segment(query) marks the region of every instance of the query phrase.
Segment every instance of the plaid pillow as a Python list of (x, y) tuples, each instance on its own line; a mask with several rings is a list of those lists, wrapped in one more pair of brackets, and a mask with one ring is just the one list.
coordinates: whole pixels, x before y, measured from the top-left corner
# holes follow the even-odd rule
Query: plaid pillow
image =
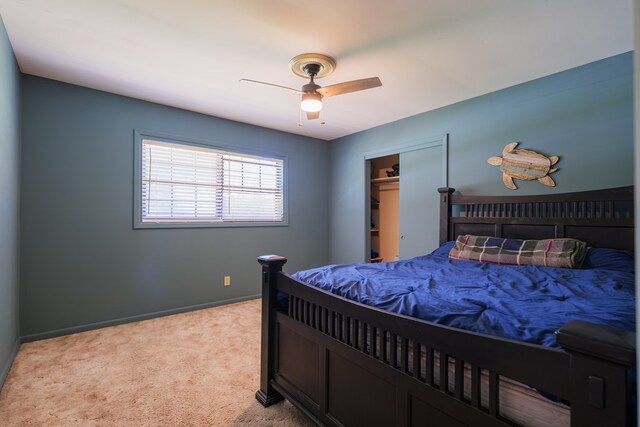
[(578, 240), (565, 238), (561, 239), (529, 240), (506, 239), (494, 237), (466, 235), (462, 235), (457, 238), (454, 246), (449, 253), (449, 257), (455, 259), (469, 260), (506, 265), (532, 265), (567, 268), (580, 268), (584, 260), (588, 248), (586, 243)]

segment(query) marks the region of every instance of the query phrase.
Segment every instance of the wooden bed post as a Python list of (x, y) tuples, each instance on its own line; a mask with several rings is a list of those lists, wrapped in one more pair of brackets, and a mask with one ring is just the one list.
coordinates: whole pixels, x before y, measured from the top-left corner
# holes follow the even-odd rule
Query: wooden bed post
[(265, 408), (284, 399), (272, 386), (270, 382), (274, 378), (275, 372), (274, 348), (275, 318), (277, 307), (276, 291), (275, 286), (278, 274), (282, 269), (283, 265), (287, 262), (286, 258), (276, 255), (266, 255), (258, 257), (258, 261), (262, 266), (262, 301), (261, 346), (261, 361), (260, 388), (256, 393), (256, 398)]
[(633, 382), (631, 377), (635, 363), (635, 333), (625, 331), (582, 321), (572, 321), (557, 331), (557, 342), (570, 354), (570, 382), (571, 426), (597, 425), (618, 426), (635, 426), (637, 415), (634, 410), (636, 393), (632, 393)]
[(451, 194), (456, 190), (449, 187), (442, 187), (437, 189), (440, 194), (440, 221), (439, 240), (439, 244), (441, 245), (449, 240), (449, 231), (450, 223), (449, 219), (452, 213), (452, 208), (450, 202), (450, 198)]

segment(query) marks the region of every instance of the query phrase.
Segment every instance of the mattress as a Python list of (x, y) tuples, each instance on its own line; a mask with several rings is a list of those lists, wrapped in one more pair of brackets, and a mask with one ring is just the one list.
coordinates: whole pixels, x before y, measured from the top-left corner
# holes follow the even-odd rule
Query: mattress
[[(594, 258), (590, 249), (585, 262), (588, 268), (574, 269), (552, 267), (499, 265), (473, 261), (450, 259), (448, 254), (454, 242), (449, 242), (429, 255), (394, 262), (333, 265), (297, 272), (293, 278), (343, 297), (373, 307), (439, 324), (484, 334), (556, 348), (555, 331), (571, 320), (580, 320), (635, 332), (635, 275), (633, 269), (633, 254), (627, 251), (599, 250)], [(612, 253), (626, 261), (625, 263), (602, 263)]]

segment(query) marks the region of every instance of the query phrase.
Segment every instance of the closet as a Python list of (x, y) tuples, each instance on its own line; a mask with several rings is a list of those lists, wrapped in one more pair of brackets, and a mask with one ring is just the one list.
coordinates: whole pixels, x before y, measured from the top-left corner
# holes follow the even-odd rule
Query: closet
[(400, 183), (399, 168), (399, 154), (376, 158), (371, 160), (370, 194), (371, 198), (370, 233), (371, 250), (370, 257), (370, 262), (387, 262), (399, 259), (399, 187)]
[(429, 253), (439, 246), (439, 194), (436, 189), (447, 185), (448, 143), (448, 136), (444, 135), (440, 137), (413, 142), (405, 145), (397, 145), (395, 149), (365, 153), (365, 247), (365, 259), (371, 262), (387, 262), (411, 258)]

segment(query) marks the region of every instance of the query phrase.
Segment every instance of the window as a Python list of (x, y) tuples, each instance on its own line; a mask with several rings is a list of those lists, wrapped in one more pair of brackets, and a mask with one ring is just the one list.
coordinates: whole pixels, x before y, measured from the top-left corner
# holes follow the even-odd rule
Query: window
[(136, 182), (138, 192), (135, 227), (149, 227), (240, 225), (285, 225), (284, 192), (284, 157), (269, 157), (226, 151), (216, 148), (160, 138), (150, 138), (144, 135), (138, 135), (136, 142), (137, 163)]

